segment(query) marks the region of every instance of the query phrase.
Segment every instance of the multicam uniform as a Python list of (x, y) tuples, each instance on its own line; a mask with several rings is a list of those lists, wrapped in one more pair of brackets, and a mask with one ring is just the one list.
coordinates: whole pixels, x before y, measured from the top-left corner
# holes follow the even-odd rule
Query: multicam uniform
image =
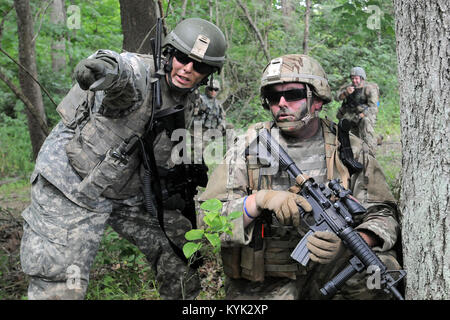
[[(23, 211), (24, 233), (21, 245), (21, 263), (24, 272), (30, 276), (29, 299), (82, 299), (86, 292), (91, 268), (105, 228), (108, 224), (121, 235), (136, 245), (145, 255), (155, 271), (161, 297), (175, 299), (183, 297), (193, 298), (198, 294), (200, 287), (198, 277), (175, 255), (155, 218), (144, 211), (141, 189), (139, 148), (130, 154), (126, 162), (121, 162), (113, 156), (113, 151), (136, 133), (141, 136), (151, 113), (151, 97), (149, 86), (153, 63), (151, 56), (128, 53), (119, 54), (109, 50), (100, 50), (90, 57), (115, 62), (117, 67), (106, 79), (104, 90), (92, 92), (82, 90), (77, 83), (57, 107), (62, 119), (51, 132), (40, 150), (31, 179), (31, 205)], [(180, 214), (181, 207), (175, 206), (165, 211), (166, 231), (175, 244), (181, 245), (185, 232), (191, 228), (190, 221)], [(154, 147), (156, 162), (159, 167), (172, 167), (170, 155), (173, 144), (167, 131), (161, 131), (155, 139)], [(191, 106), (187, 106), (188, 95), (178, 96), (169, 91), (167, 83), (162, 80), (162, 110), (181, 104), (186, 106), (185, 115), (190, 114)]]
[[(362, 88), (356, 88), (350, 100), (346, 95), (346, 88), (353, 85), (351, 84), (343, 85), (338, 91), (336, 97), (338, 101), (344, 100), (336, 115), (338, 120), (345, 119), (349, 120), (352, 124), (351, 132), (359, 137), (368, 144), (368, 146), (374, 151), (377, 143), (374, 131), (378, 111), (379, 95), (378, 85), (370, 82), (364, 81)], [(363, 118), (358, 115), (361, 113), (365, 114)]]
[[(234, 220), (233, 236), (222, 236), (222, 256), (225, 274), (227, 275), (226, 290), (227, 299), (322, 299), (319, 289), (348, 263), (348, 253), (333, 263), (321, 265), (310, 261), (305, 268), (289, 257), (291, 252), (308, 230), (302, 225), (298, 228), (280, 225), (276, 218), (262, 214), (246, 228), (243, 227), (243, 217)], [(339, 177), (368, 210), (364, 216), (359, 218), (356, 230), (369, 230), (381, 239), (381, 244), (373, 249), (388, 268), (396, 270), (400, 268), (393, 248), (397, 240), (399, 225), (396, 219), (396, 205), (378, 163), (371, 153), (363, 151), (361, 140), (351, 134), (352, 149), (357, 160), (364, 164), (364, 171), (349, 178), (348, 171), (339, 159), (336, 148), (337, 142), (333, 127), (329, 121), (322, 120), (321, 129), (313, 138), (303, 141), (280, 135), (279, 143), (291, 156), (302, 171), (319, 182), (325, 182)], [(219, 165), (210, 178), (207, 188), (198, 198), (198, 204), (208, 199), (217, 198), (224, 203), (223, 214), (227, 215), (232, 212), (243, 210), (244, 197), (260, 189), (287, 190), (296, 183), (284, 171), (266, 176), (262, 167), (249, 157), (244, 158), (244, 148), (256, 135), (256, 131), (251, 128), (247, 133), (246, 141), (227, 153), (226, 163)], [(333, 299), (371, 299), (389, 297), (381, 290), (368, 290), (366, 286), (366, 274), (357, 274), (347, 282)], [(253, 238), (258, 219), (263, 219), (263, 250), (257, 250)], [(266, 123), (254, 125), (256, 130), (271, 125)]]

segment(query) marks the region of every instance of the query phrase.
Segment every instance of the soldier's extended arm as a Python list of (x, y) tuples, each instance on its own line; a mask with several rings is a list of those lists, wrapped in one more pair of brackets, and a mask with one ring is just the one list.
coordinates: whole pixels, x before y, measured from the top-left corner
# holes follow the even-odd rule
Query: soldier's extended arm
[(86, 59), (79, 62), (74, 71), (74, 75), (82, 90), (100, 91), (104, 91), (104, 96), (102, 100), (102, 105), (111, 110), (124, 110), (142, 102), (145, 96), (147, 79), (147, 69), (143, 62), (135, 55), (129, 53), (125, 53), (121, 55), (113, 51), (107, 50), (99, 50)]

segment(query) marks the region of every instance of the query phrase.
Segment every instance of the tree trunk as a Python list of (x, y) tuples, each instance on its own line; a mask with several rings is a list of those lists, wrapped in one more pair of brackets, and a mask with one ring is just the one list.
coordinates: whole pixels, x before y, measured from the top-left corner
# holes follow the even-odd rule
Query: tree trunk
[(187, 2), (189, 0), (183, 0), (182, 8), (181, 19), (179, 20), (184, 20), (185, 16), (186, 16)]
[(406, 294), (407, 299), (450, 299), (450, 221), (448, 215), (450, 211), (449, 188), (450, 174), (449, 161), (450, 140), (449, 57), (449, 2), (437, 0), (424, 1), (406, 0), (395, 0), (396, 31), (398, 67), (398, 78), (400, 95), (402, 140), (402, 177), (400, 203), (404, 259), (404, 266), (408, 273), (407, 277)]
[(308, 45), (309, 41), (309, 30), (310, 14), (311, 2), (310, 0), (306, 0), (305, 22), (304, 36), (303, 45), (303, 54), (308, 55), (309, 49)]
[(281, 4), (283, 16), (283, 24), (286, 32), (289, 33), (293, 30), (292, 25), (292, 13), (295, 9), (293, 5), (291, 0), (281, 0)]
[[(15, 0), (14, 4), (17, 15), (19, 46), (19, 58), (20, 64), (24, 67), (37, 79), (37, 69), (36, 62), (35, 45), (32, 40), (33, 36), (33, 21), (29, 4), (29, 0)], [(47, 123), (40, 87), (22, 68), (19, 68), (19, 81), (23, 93), (34, 106), (36, 111), (44, 122)], [(28, 125), (32, 147), (34, 160), (36, 158), (41, 146), (46, 138), (46, 134), (42, 129), (38, 120), (27, 109), (25, 110), (28, 121)]]
[(160, 16), (158, 7), (155, 1), (143, 0), (119, 0), (120, 4), (121, 20), (123, 36), (123, 50), (130, 52), (146, 53), (147, 54), (152, 52), (151, 50), (150, 39), (155, 36), (154, 27), (156, 23), (156, 19)]
[[(66, 67), (66, 62), (65, 51), (66, 49), (64, 36), (57, 36), (59, 37), (53, 40), (51, 46), (51, 51), (52, 69), (55, 73)], [(50, 19), (52, 24), (60, 26), (64, 26), (66, 20), (65, 9), (65, 5), (64, 0), (53, 0), (51, 6), (51, 12)]]

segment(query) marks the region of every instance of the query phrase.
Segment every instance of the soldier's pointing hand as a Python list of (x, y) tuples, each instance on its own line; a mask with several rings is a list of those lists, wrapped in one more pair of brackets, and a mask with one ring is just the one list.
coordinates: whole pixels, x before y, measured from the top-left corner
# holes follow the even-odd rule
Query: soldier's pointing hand
[(97, 80), (105, 76), (108, 68), (111, 68), (111, 65), (104, 61), (99, 59), (91, 59), (87, 58), (89, 59), (84, 59), (79, 62), (75, 68), (74, 74), (76, 79), (80, 86), (84, 90), (88, 90), (93, 83)]

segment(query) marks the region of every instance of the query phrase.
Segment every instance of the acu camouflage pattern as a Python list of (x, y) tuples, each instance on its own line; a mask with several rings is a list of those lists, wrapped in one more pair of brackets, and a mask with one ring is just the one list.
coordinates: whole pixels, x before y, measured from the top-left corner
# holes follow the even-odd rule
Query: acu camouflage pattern
[[(353, 99), (346, 98), (344, 93), (347, 87), (352, 86), (352, 84), (346, 84), (340, 88), (336, 96), (336, 101), (344, 100), (341, 107), (337, 110), (337, 120), (346, 119), (352, 123), (352, 127), (351, 132), (366, 142), (371, 150), (375, 150), (377, 144), (374, 130), (376, 123), (376, 119), (378, 111), (379, 91), (377, 84), (365, 81), (364, 82), (363, 87), (356, 89), (351, 98)], [(364, 117), (360, 119), (359, 113), (363, 113)]]
[[(173, 252), (161, 230), (157, 219), (144, 213), (142, 207), (123, 200), (112, 201), (112, 212), (94, 212), (81, 207), (68, 200), (62, 193), (45, 179), (42, 175), (38, 175), (32, 185), (32, 204), (22, 213), (25, 220), (21, 249), (21, 264), (24, 272), (30, 276), (28, 295), (29, 299), (83, 299), (89, 282), (89, 271), (94, 260), (106, 226), (110, 225), (117, 233), (138, 247), (145, 256), (155, 272), (160, 296), (164, 299), (195, 299), (200, 289), (198, 275), (185, 265)], [(190, 222), (182, 216), (178, 210), (168, 210), (165, 214), (166, 231), (171, 239), (180, 245), (182, 235), (191, 228)]]
[(222, 131), (225, 130), (225, 113), (223, 109), (222, 104), (215, 98), (210, 98), (205, 94), (201, 94), (194, 110), (194, 121), (198, 121), (201, 122), (203, 130), (205, 131), (209, 129), (217, 129)]
[[(323, 299), (319, 289), (348, 263), (348, 256), (328, 265), (322, 265), (312, 262), (305, 268), (296, 263), (296, 270), (291, 268), (295, 261), (290, 258), (290, 253), (307, 230), (303, 225), (297, 229), (291, 226), (282, 226), (272, 217), (271, 225), (272, 233), (270, 237), (265, 236), (265, 249), (263, 263), (279, 264), (278, 268), (270, 266), (265, 268), (265, 274), (262, 282), (253, 282), (242, 278), (242, 271), (249, 260), (241, 252), (250, 253), (249, 246), (254, 230), (253, 222), (244, 230), (242, 218), (234, 220), (233, 236), (222, 237), (223, 259), (224, 269), (236, 268), (236, 261), (241, 272), (240, 276), (228, 272), (226, 292), (229, 299)], [(361, 141), (351, 134), (352, 149), (357, 160), (366, 165), (360, 175), (353, 175), (348, 183), (353, 193), (369, 211), (357, 221), (357, 230), (370, 230), (382, 240), (382, 246), (372, 248), (389, 269), (400, 270), (393, 248), (397, 240), (399, 225), (397, 221), (395, 200), (390, 192), (380, 167), (371, 153), (363, 150)], [(250, 180), (257, 180), (258, 174), (249, 175), (251, 167), (243, 156), (244, 145), (254, 139), (241, 139), (241, 145), (236, 145), (234, 150), (230, 150), (225, 164), (221, 164), (213, 173), (205, 190), (198, 198), (199, 203), (211, 198), (217, 198), (224, 203), (223, 215), (226, 215), (234, 211), (243, 211), (243, 197), (247, 195)], [(324, 163), (326, 170), (326, 181), (340, 176), (337, 169), (329, 160), (336, 156), (336, 138), (328, 128), (332, 123), (322, 120), (322, 138), (320, 142), (314, 139), (305, 145), (293, 141), (280, 135), (280, 144), (284, 146), (294, 160), (299, 161), (298, 166), (303, 170), (303, 162), (318, 162), (308, 173), (322, 180)], [(368, 290), (366, 285), (367, 273), (354, 276), (333, 299), (379, 299), (392, 298), (380, 290)], [(278, 190), (286, 190), (291, 186), (292, 180), (275, 177), (262, 177), (271, 184), (263, 183), (261, 189), (270, 188)], [(253, 137), (257, 134), (249, 131), (246, 136)], [(325, 151), (317, 150), (321, 143)]]
[[(90, 120), (99, 118), (94, 113), (101, 114), (101, 110), (111, 110), (111, 115), (117, 112), (126, 118), (124, 111), (109, 105), (123, 99), (119, 104), (125, 106), (142, 105), (146, 98), (135, 88), (143, 88), (140, 92), (149, 92), (147, 76), (133, 77), (135, 70), (150, 70), (146, 64), (152, 57), (125, 53), (120, 55), (123, 60), (123, 68), (118, 70), (117, 79), (123, 79), (121, 72), (126, 72), (128, 81), (118, 81), (113, 83), (109, 90), (96, 92), (91, 98), (77, 86), (71, 90), (62, 103), (67, 105), (58, 107), (62, 118), (49, 135), (39, 153), (34, 171), (31, 177), (32, 189), (32, 203), (22, 214), (25, 220), (23, 237), (21, 247), (21, 261), (24, 272), (30, 276), (29, 299), (80, 299), (84, 297), (89, 279), (89, 271), (93, 262), (106, 225), (112, 226), (114, 230), (137, 246), (146, 256), (148, 261), (155, 271), (161, 297), (167, 299), (195, 298), (201, 288), (198, 277), (174, 254), (155, 217), (150, 217), (143, 207), (143, 196), (139, 189), (125, 197), (109, 197), (103, 192), (96, 197), (89, 193), (80, 191), (80, 186), (84, 180), (79, 172), (71, 165), (65, 148), (84, 128), (79, 128), (75, 110), (93, 98)], [(181, 235), (192, 228), (191, 223), (180, 213), (181, 207), (165, 211), (166, 230), (169, 237), (178, 244), (182, 243)], [(155, 140), (155, 153), (158, 166), (171, 167), (170, 155), (174, 143), (164, 130)], [(166, 84), (162, 81), (163, 107), (169, 107), (174, 103), (182, 103), (186, 97), (171, 96)], [(80, 287), (74, 290), (70, 283), (72, 270), (79, 271)], [(117, 172), (118, 177), (139, 181), (139, 164), (128, 178), (123, 172)], [(91, 140), (83, 137), (82, 141), (95, 141), (99, 143), (98, 151), (108, 150), (112, 145), (102, 145), (103, 141)], [(90, 133), (111, 142), (104, 136), (111, 132), (96, 132), (93, 128)], [(185, 109), (186, 114), (194, 107), (189, 103)], [(116, 120), (113, 115), (110, 125), (114, 127)], [(120, 90), (113, 85), (126, 85)], [(127, 135), (119, 135), (121, 139), (126, 139)], [(117, 100), (108, 95), (111, 91)], [(117, 53), (110, 53), (113, 57), (117, 58)], [(106, 120), (104, 130), (109, 127)], [(91, 150), (95, 152), (95, 144)]]

